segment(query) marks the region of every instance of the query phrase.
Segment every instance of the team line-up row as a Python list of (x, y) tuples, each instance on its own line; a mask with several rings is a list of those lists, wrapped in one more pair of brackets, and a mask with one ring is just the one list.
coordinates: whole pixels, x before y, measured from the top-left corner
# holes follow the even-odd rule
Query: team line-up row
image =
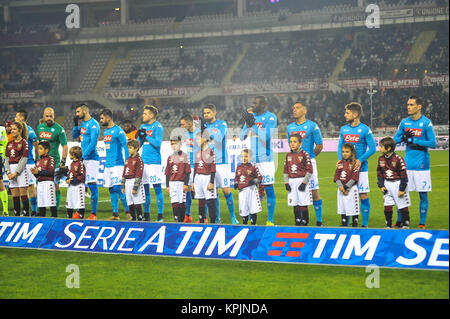
[[(241, 162), (232, 176), (226, 151), (227, 123), (216, 118), (216, 108), (212, 103), (202, 107), (202, 118), (198, 121), (188, 113), (179, 120), (183, 132), (171, 134), (170, 141), (173, 154), (168, 157), (164, 172), (161, 168), (161, 150), (163, 127), (157, 120), (158, 109), (151, 105), (144, 106), (141, 127), (131, 136), (114, 123), (112, 111), (103, 109), (98, 122), (90, 114), (87, 104), (80, 104), (76, 109), (72, 137), (80, 141), (80, 145), (68, 149), (66, 132), (55, 120), (53, 108), (44, 109), (42, 120), (36, 131), (26, 124), (27, 112), (19, 110), (14, 121), (7, 126), (8, 132), (1, 126), (1, 154), (12, 197), (15, 216), (45, 216), (47, 206), (55, 218), (62, 198), (58, 183), (64, 178), (68, 184), (66, 205), (67, 218), (85, 218), (85, 198), (89, 189), (92, 211), (87, 219), (96, 219), (99, 197), (97, 181), (100, 160), (96, 146), (102, 126), (106, 153), (103, 185), (109, 189), (112, 209), (111, 220), (119, 220), (119, 200), (124, 205), (127, 219), (150, 221), (150, 184), (154, 189), (158, 213), (157, 221), (163, 221), (164, 197), (161, 185), (164, 177), (172, 206), (174, 221), (179, 222), (193, 222), (191, 211), (193, 197), (198, 200), (198, 223), (219, 223), (221, 220), (217, 190), (222, 189), (233, 225), (238, 223), (235, 212), (233, 195), (230, 186), (238, 189), (239, 211), (243, 224), (256, 224), (258, 213), (262, 211), (261, 202), (266, 199), (268, 214), (266, 225), (274, 225), (276, 198), (274, 190), (275, 172), (272, 143), (277, 126), (276, 115), (268, 111), (266, 100), (262, 95), (254, 99), (252, 107), (242, 113), (243, 125), (240, 136), (241, 140), (250, 139), (250, 147), (241, 152)], [(407, 99), (408, 117), (402, 120), (394, 137), (381, 138), (377, 172), (377, 185), (384, 195), (384, 211), (387, 227), (409, 227), (410, 190), (419, 192), (420, 204), (420, 228), (424, 228), (428, 211), (428, 194), (431, 190), (430, 161), (428, 149), (436, 147), (436, 139), (431, 121), (422, 114), (422, 100), (415, 95)], [(357, 227), (360, 214), (362, 218), (361, 227), (368, 227), (370, 213), (368, 169), (367, 159), (376, 151), (375, 139), (369, 127), (361, 122), (362, 106), (353, 101), (345, 106), (344, 115), (347, 124), (341, 127), (334, 181), (337, 186), (337, 211), (341, 218), (341, 225)], [(309, 222), (308, 206), (314, 205), (317, 226), (322, 226), (322, 201), (320, 197), (316, 160), (323, 147), (321, 131), (316, 123), (306, 118), (308, 107), (302, 100), (293, 104), (293, 121), (287, 128), (290, 150), (284, 162), (284, 180), (289, 206), (293, 207), (295, 225), (306, 226)], [(8, 215), (8, 194), (1, 179), (0, 192), (4, 215)], [(406, 144), (405, 159), (395, 153), (395, 145), (402, 142)], [(393, 225), (393, 206), (397, 206), (397, 222)], [(67, 155), (71, 160), (70, 167), (65, 166)], [(234, 185), (229, 185), (229, 177), (234, 177)], [(33, 148), (37, 151), (37, 160), (34, 159)], [(187, 152), (181, 150), (183, 142)]]

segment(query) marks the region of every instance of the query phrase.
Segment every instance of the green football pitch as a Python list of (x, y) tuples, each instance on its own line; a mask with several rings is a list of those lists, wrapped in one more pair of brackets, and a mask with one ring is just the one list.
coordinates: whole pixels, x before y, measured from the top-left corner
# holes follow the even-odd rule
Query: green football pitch
[[(43, 298), (89, 298), (112, 299), (116, 298), (135, 299), (258, 299), (346, 298), (365, 299), (379, 298), (398, 299), (449, 299), (449, 271), (435, 271), (388, 269), (380, 269), (379, 288), (366, 288), (366, 279), (369, 275), (364, 267), (353, 267), (268, 263), (181, 258), (103, 254), (0, 248), (0, 299)], [(429, 195), (430, 207), (427, 222), (427, 229), (449, 229), (449, 189), (448, 185), (449, 169), (449, 151), (431, 151), (431, 170), (433, 190)], [(323, 153), (317, 158), (321, 198), (323, 202), (323, 220), (325, 227), (338, 226), (340, 222), (336, 210), (336, 187), (332, 180), (336, 161), (336, 153)], [(275, 188), (277, 199), (275, 218), (276, 225), (294, 225), (293, 211), (286, 204), (287, 196), (284, 188), (282, 167), (285, 154), (279, 154)], [(369, 160), (369, 168), (371, 213), (369, 227), (384, 228), (383, 200), (381, 192), (376, 188), (376, 154)], [(108, 189), (101, 189), (98, 219), (108, 219), (111, 215)], [(80, 288), (68, 288), (65, 281), (69, 275), (65, 268), (72, 263), (79, 266)], [(419, 222), (418, 193), (411, 193), (411, 228), (416, 228)], [(221, 199), (221, 217), (224, 224), (231, 223), (223, 194), (219, 192)], [(169, 222), (173, 221), (169, 198), (165, 192), (164, 221)], [(267, 209), (264, 201), (263, 210), (258, 216), (258, 225), (265, 225)], [(151, 210), (151, 219), (156, 221), (156, 202), (152, 199)], [(192, 210), (195, 222), (197, 219), (198, 204), (194, 199)], [(315, 226), (314, 210), (310, 206), (310, 225)], [(236, 211), (238, 206), (237, 194), (233, 189)], [(60, 208), (59, 217), (65, 217), (65, 209)], [(64, 189), (62, 203), (66, 200)], [(91, 208), (87, 200), (87, 212)], [(124, 219), (123, 207), (120, 215)]]

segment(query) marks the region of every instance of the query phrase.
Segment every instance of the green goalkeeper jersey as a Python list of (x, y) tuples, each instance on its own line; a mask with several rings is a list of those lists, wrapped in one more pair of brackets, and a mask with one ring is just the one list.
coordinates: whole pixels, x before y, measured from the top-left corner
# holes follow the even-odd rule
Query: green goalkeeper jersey
[(3, 159), (5, 156), (6, 148), (8, 141), (6, 130), (4, 126), (0, 126), (0, 155)]
[(49, 128), (45, 122), (42, 122), (37, 128), (37, 134), (39, 142), (44, 141), (48, 141), (50, 144), (50, 150), (49, 154), (55, 161), (55, 165), (57, 168), (60, 164), (59, 146), (67, 145), (67, 137), (64, 129), (61, 125), (56, 122), (51, 126)]

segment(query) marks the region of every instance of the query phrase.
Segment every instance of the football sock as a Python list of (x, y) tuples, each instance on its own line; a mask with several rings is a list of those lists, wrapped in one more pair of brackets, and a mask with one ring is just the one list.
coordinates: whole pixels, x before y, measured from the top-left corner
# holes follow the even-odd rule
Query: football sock
[(322, 200), (320, 199), (316, 201), (313, 201), (313, 204), (315, 211), (317, 223), (318, 222), (322, 223)]
[(37, 211), (37, 198), (35, 197), (31, 197), (30, 200), (32, 214), (33, 214), (34, 216)]
[(140, 222), (142, 219), (142, 206), (139, 204), (135, 205), (133, 205), (136, 211), (137, 217), (137, 218)]
[(113, 187), (109, 187), (110, 197), (112, 209), (113, 214), (116, 213), (118, 213), (119, 199), (118, 193), (116, 191)]
[(344, 226), (348, 226), (348, 217), (346, 215), (342, 215), (341, 218), (341, 225)]
[[(392, 221), (393, 211), (393, 207), (391, 206), (386, 206), (384, 207), (384, 211), (386, 226), (388, 227), (392, 227)], [(402, 212), (398, 211), (398, 215), (401, 215), (401, 213)], [(401, 222), (401, 217), (400, 220)]]
[(294, 206), (294, 212), (295, 224), (296, 226), (300, 226), (301, 224), (301, 215), (300, 206)]
[(216, 204), (216, 218), (215, 222), (219, 222), (220, 220), (220, 204), (219, 195), (217, 191)]
[(162, 218), (164, 209), (164, 196), (162, 191), (161, 184), (155, 184), (153, 185), (156, 197), (157, 204), (158, 218), (158, 219)]
[(121, 189), (121, 185), (114, 185), (113, 188), (118, 195), (118, 197), (123, 206), (125, 210), (125, 212), (129, 212), (129, 208), (127, 204), (126, 197), (126, 195), (122, 193)]
[(179, 220), (180, 222), (184, 222), (185, 214), (185, 212), (186, 208), (184, 203), (180, 203), (179, 210)]
[(209, 199), (205, 201), (208, 207), (211, 223), (216, 223), (217, 215), (216, 207), (217, 201), (216, 199)]
[(131, 220), (135, 221), (136, 220), (135, 205), (130, 205), (129, 207), (129, 211), (131, 218)]
[(428, 194), (427, 192), (419, 192), (419, 196), (420, 202), (419, 206), (420, 212), (420, 224), (425, 225), (427, 217), (429, 205)]
[(18, 195), (17, 197), (13, 197), (13, 201), (14, 213), (15, 216), (20, 216), (20, 198)]
[(251, 221), (251, 223), (252, 225), (256, 225), (257, 219), (257, 214), (252, 214), (250, 215)]
[(362, 222), (362, 226), (367, 227), (368, 225), (370, 214), (370, 203), (369, 198), (365, 198), (367, 199), (361, 199), (361, 208)]
[(248, 223), (249, 216), (244, 216), (242, 217), (243, 223), (243, 225), (247, 225)]
[(88, 184), (91, 194), (91, 208), (92, 214), (96, 215), (98, 206), (99, 194), (98, 189), (98, 185), (95, 183), (90, 183), (92, 184)]
[(300, 206), (300, 210), (301, 222), (302, 226), (307, 226), (309, 222), (309, 215), (308, 206)]
[(269, 221), (273, 223), (274, 223), (274, 216), (276, 201), (276, 196), (274, 190), (273, 185), (268, 185), (270, 186), (265, 186), (265, 190), (267, 197), (268, 218)]
[(46, 207), (39, 207), (39, 217), (46, 217)]
[(24, 216), (29, 216), (29, 200), (27, 195), (23, 195), (25, 196), (21, 196), (21, 199), (23, 207)]
[(176, 203), (172, 203), (172, 207), (174, 219), (175, 222), (179, 222), (178, 204)]
[(149, 214), (150, 212), (151, 199), (150, 190), (150, 185), (148, 184), (144, 184), (145, 197), (144, 210), (144, 214)]
[(402, 225), (405, 226), (409, 226), (410, 222), (409, 210), (408, 207), (404, 207), (406, 208), (401, 209), (402, 215)]
[(229, 212), (230, 212), (230, 218), (231, 220), (236, 218), (235, 215), (234, 201), (233, 194), (230, 192), (229, 194), (225, 195), (225, 197)]
[(51, 215), (52, 217), (57, 218), (57, 208), (56, 206), (52, 206), (51, 208), (50, 206)]
[(185, 202), (186, 210), (186, 215), (190, 216), (191, 214), (192, 197), (192, 192), (188, 191), (190, 192), (186, 192), (186, 204)]
[(206, 215), (205, 204), (206, 204), (204, 199), (199, 199), (198, 208), (199, 206), (199, 217), (200, 223), (204, 223), (205, 221)]
[(0, 191), (0, 197), (3, 207), (3, 212), (6, 213), (8, 212), (8, 194), (6, 188), (2, 191)]
[(73, 215), (73, 209), (71, 209), (67, 208), (67, 218), (71, 219)]
[(83, 209), (78, 209), (78, 213), (79, 213), (81, 219), (85, 218), (84, 217), (85, 211), (84, 207)]
[(59, 208), (61, 200), (61, 192), (58, 188), (58, 190), (56, 190), (56, 200), (57, 208)]
[(358, 215), (353, 215), (352, 218), (352, 227), (357, 227), (358, 225)]

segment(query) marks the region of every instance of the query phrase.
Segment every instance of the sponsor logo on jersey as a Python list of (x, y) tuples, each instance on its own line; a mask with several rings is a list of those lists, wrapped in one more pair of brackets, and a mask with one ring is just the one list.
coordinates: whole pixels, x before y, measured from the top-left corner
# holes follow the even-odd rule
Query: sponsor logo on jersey
[(52, 132), (41, 131), (39, 135), (41, 137), (39, 138), (47, 139), (51, 139), (52, 137)]
[(85, 135), (86, 131), (86, 128), (84, 127), (82, 128), (81, 129), (81, 134)]
[(255, 124), (258, 128), (262, 128), (263, 127), (263, 123), (261, 122), (256, 122)]
[(146, 130), (147, 135), (151, 137), (153, 136), (153, 130)]
[(422, 129), (416, 128), (406, 128), (406, 132), (411, 131), (412, 131), (415, 137), (421, 137), (422, 135)]
[(306, 138), (306, 131), (293, 131), (295, 132), (291, 132), (291, 137), (293, 134), (297, 134), (300, 135), (302, 139)]
[(344, 136), (344, 140), (345, 142), (354, 143), (359, 143), (360, 141), (360, 135), (358, 134), (345, 134)]
[(104, 142), (111, 142), (112, 140), (112, 135), (105, 135), (104, 138)]

